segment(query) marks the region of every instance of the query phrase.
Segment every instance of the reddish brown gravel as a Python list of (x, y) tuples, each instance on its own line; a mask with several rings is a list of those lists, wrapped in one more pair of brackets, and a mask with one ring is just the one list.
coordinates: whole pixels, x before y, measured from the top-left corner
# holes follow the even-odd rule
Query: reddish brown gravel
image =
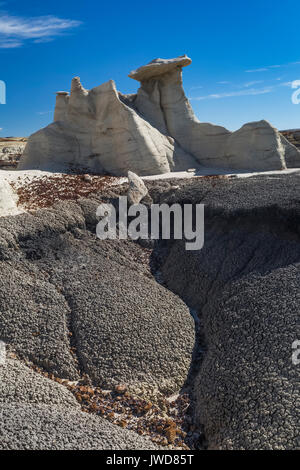
[(61, 177), (51, 176), (36, 177), (29, 183), (20, 187), (16, 184), (12, 184), (19, 198), (18, 205), (32, 211), (41, 208), (51, 207), (54, 203), (63, 200), (77, 200), (81, 198), (97, 192), (102, 191), (109, 187), (112, 183), (117, 182), (119, 178), (110, 176), (81, 175), (73, 174), (65, 174)]
[[(38, 373), (66, 387), (69, 391), (73, 393), (76, 399), (80, 404), (83, 412), (98, 415), (118, 426), (134, 431), (140, 435), (151, 439), (156, 445), (175, 450), (186, 450), (193, 449), (197, 445), (198, 435), (194, 433), (194, 428), (189, 417), (190, 399), (188, 394), (180, 394), (173, 399), (160, 398), (159, 405), (148, 400), (135, 395), (127, 389), (125, 385), (121, 384), (117, 385), (113, 390), (106, 390), (90, 385), (88, 377), (84, 377), (77, 382), (71, 382), (55, 376), (45, 371), (29, 361), (25, 360), (26, 365)], [(20, 359), (18, 354), (10, 353), (10, 357)]]

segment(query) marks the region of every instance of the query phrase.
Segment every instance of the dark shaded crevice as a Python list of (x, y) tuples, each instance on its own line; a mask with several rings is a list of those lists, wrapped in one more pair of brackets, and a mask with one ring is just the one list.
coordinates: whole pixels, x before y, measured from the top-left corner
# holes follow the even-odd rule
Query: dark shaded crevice
[(76, 360), (80, 375), (81, 379), (83, 379), (86, 384), (91, 385), (92, 381), (87, 371), (86, 372), (86, 367), (84, 362), (79, 351), (78, 342), (76, 331), (74, 315), (73, 309), (72, 300), (65, 291), (62, 294), (69, 308), (69, 314), (66, 323), (69, 333), (71, 350)]
[(62, 297), (66, 306), (65, 317), (65, 325), (67, 330), (66, 335), (70, 351), (74, 361), (77, 370), (80, 377), (87, 377), (84, 367), (84, 365), (81, 360), (80, 355), (78, 352), (78, 345), (76, 335), (76, 330), (74, 327), (74, 314), (72, 310), (72, 305), (68, 297), (64, 292), (62, 287), (58, 286), (51, 278), (51, 274), (44, 270), (39, 266), (39, 271), (45, 274), (47, 278), (47, 282), (53, 286), (57, 292), (60, 297)]
[[(298, 269), (297, 265), (300, 261), (299, 226), (298, 221), (293, 210), (284, 213), (276, 207), (267, 211), (258, 209), (254, 212), (246, 214), (242, 211), (232, 215), (219, 213), (209, 208), (206, 215), (206, 224), (205, 229), (206, 243), (202, 252), (189, 253), (184, 250), (183, 241), (161, 241), (157, 242), (153, 251), (151, 263), (154, 277), (159, 273), (159, 281), (172, 292), (178, 295), (196, 314), (196, 339), (191, 366), (186, 382), (191, 398), (191, 407), (190, 414), (201, 436), (198, 444), (199, 448), (210, 447), (211, 443), (204, 429), (204, 422), (199, 421), (199, 411), (195, 413), (195, 403), (197, 392), (193, 387), (195, 383), (199, 384), (203, 370), (203, 361), (209, 352), (218, 347), (218, 342), (223, 340), (218, 334), (214, 339), (211, 329), (207, 338), (208, 324), (210, 329), (214, 322), (213, 317), (221, 307), (220, 303), (225, 289), (230, 292), (230, 286), (254, 276), (264, 278), (277, 271), (292, 266)], [(237, 298), (237, 293), (226, 295), (226, 303), (235, 302)], [(227, 330), (225, 335), (231, 337)], [(211, 416), (212, 423), (216, 417)], [(237, 313), (240, 305), (237, 304)], [(195, 289), (191, 287), (194, 283)]]
[[(196, 404), (193, 389), (195, 379), (199, 373), (206, 350), (206, 346), (201, 317), (201, 312), (190, 307), (183, 297), (179, 295), (190, 311), (190, 313), (194, 320), (195, 332), (195, 341), (193, 349), (190, 367), (184, 384), (180, 390), (180, 394), (188, 394), (190, 404), (185, 415), (185, 428), (193, 430), (187, 436), (185, 442), (191, 449), (204, 450), (207, 446), (204, 428), (195, 423), (195, 408)], [(161, 270), (170, 252), (170, 248), (175, 242), (163, 240), (157, 240), (154, 245), (150, 260), (150, 266), (152, 274), (155, 280), (176, 295), (179, 294), (170, 288), (163, 275)]]
[(74, 314), (72, 310), (72, 305), (67, 296), (61, 291), (60, 292), (63, 297), (68, 307), (68, 313), (66, 313), (66, 321), (65, 323), (68, 331), (69, 343), (71, 352), (73, 356), (79, 372), (80, 376), (87, 376), (84, 365), (81, 359), (80, 355), (78, 351), (78, 343), (76, 335), (76, 330), (74, 327)]

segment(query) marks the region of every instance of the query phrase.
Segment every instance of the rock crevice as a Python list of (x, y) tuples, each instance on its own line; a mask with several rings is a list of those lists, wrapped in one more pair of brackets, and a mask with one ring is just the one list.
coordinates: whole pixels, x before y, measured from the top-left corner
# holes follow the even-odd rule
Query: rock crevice
[[(253, 178), (248, 181), (219, 182), (211, 191), (187, 182), (173, 202), (204, 202), (207, 208), (206, 215), (205, 245), (202, 250), (194, 253), (186, 252), (183, 241), (171, 242), (167, 251), (164, 241), (164, 253), (159, 267), (163, 281), (170, 290), (178, 295), (199, 314), (201, 344), (205, 350), (193, 365), (196, 375), (193, 387), (195, 403), (195, 422), (201, 431), (203, 426), (209, 449), (297, 449), (300, 445), (297, 430), (300, 410), (299, 393), (299, 372), (291, 360), (292, 344), (299, 335), (299, 281), (300, 251), (298, 218), (299, 208), (297, 202), (285, 208), (285, 202), (290, 201), (288, 194), (284, 196), (285, 186), (281, 187), (280, 180), (268, 181)], [(299, 184), (299, 178), (295, 177), (286, 182), (294, 190)], [(226, 202), (221, 208), (219, 202), (220, 192)], [(157, 194), (150, 190), (151, 197), (158, 198)], [(238, 193), (239, 205), (235, 206)], [(260, 192), (261, 185), (267, 186)]]

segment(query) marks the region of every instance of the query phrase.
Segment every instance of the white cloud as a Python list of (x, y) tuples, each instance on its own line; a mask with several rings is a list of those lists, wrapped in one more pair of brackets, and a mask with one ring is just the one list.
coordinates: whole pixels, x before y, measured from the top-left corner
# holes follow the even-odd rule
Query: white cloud
[(273, 91), (273, 87), (268, 87), (264, 88), (256, 89), (255, 88), (236, 91), (223, 93), (213, 94), (208, 95), (204, 96), (194, 97), (190, 98), (190, 100), (194, 100), (196, 101), (208, 99), (218, 99), (230, 97), (245, 96), (251, 96), (265, 94), (270, 93)]
[(241, 86), (245, 88), (248, 88), (257, 84), (260, 84), (264, 82), (263, 80), (255, 80), (257, 81), (253, 81), (245, 83), (242, 85)]
[[(243, 88), (242, 90), (220, 93), (216, 93), (203, 96), (191, 97), (188, 99), (197, 101), (209, 99), (218, 99), (230, 97), (247, 96), (261, 95), (274, 92), (282, 87), (287, 87), (296, 88), (295, 84), (298, 80), (277, 83), (272, 85), (266, 86), (263, 88), (249, 88), (249, 87), (259, 83), (263, 83), (265, 81), (261, 80), (262, 81), (255, 81), (246, 83), (239, 88)], [(275, 80), (281, 80), (280, 78)]]
[(24, 43), (26, 41), (30, 40), (36, 43), (45, 42), (53, 40), (57, 37), (79, 26), (82, 22), (75, 20), (63, 19), (52, 16), (35, 17), (31, 18), (19, 17), (5, 14), (0, 17), (0, 48), (14, 48), (21, 47)]
[(265, 72), (270, 70), (275, 69), (286, 67), (294, 65), (299, 65), (300, 63), (300, 61), (294, 61), (296, 62), (291, 62), (286, 64), (276, 65), (265, 66), (260, 68), (254, 69), (250, 69), (245, 71), (246, 73)]
[(267, 71), (271, 69), (280, 68), (286, 66), (284, 65), (270, 65), (272, 66), (267, 66), (260, 68), (247, 70), (245, 71), (246, 73), (263, 72)]
[(253, 69), (247, 70), (244, 72), (248, 73), (261, 72), (268, 71), (268, 67), (262, 67), (264, 68)]
[(199, 85), (197, 86), (190, 87), (190, 90), (194, 90), (203, 88), (204, 87)]
[(293, 83), (293, 81), (287, 81), (289, 82), (284, 82), (279, 85), (281, 86), (292, 87)]
[(7, 49), (22, 47), (23, 43), (22, 41), (14, 40), (6, 39), (8, 40), (2, 40), (1, 35), (0, 33), (0, 48)]

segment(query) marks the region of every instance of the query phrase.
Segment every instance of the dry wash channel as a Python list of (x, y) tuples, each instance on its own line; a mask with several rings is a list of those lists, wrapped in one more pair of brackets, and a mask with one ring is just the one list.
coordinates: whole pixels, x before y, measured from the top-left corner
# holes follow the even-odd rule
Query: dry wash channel
[(299, 193), (300, 176), (275, 176), (269, 177), (254, 177), (247, 179), (228, 179), (183, 183), (175, 196), (158, 189), (151, 191), (154, 199), (183, 203), (202, 202), (206, 205), (204, 249), (199, 252), (186, 252), (183, 242), (179, 241), (160, 247), (154, 257), (159, 260), (161, 275), (169, 289), (180, 296), (198, 314), (200, 342), (205, 352), (193, 365), (195, 378), (193, 386), (195, 405), (195, 424), (203, 427), (209, 449), (300, 449), (299, 424), (300, 411), (299, 366), (292, 364), (292, 344), (299, 336), (299, 281), (300, 251), (299, 200), (295, 195)]

